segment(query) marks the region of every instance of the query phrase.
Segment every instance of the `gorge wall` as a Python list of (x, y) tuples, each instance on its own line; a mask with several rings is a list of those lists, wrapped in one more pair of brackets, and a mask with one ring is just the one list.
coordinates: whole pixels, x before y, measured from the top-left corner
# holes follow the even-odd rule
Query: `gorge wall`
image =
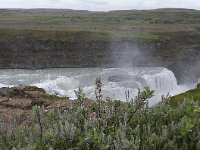
[[(159, 39), (153, 40), (136, 39), (134, 40), (112, 39), (112, 35), (104, 33), (82, 32), (73, 32), (67, 33), (63, 32), (39, 31), (26, 31), (22, 33), (20, 31), (12, 31), (0, 30), (0, 69), (19, 68), (27, 69), (50, 68), (73, 67), (107, 67), (142, 66), (155, 66), (166, 67), (174, 72), (179, 82), (195, 80), (200, 76), (200, 68), (199, 64), (200, 56), (200, 35), (196, 33), (166, 33), (165, 36), (159, 35)], [(38, 36), (39, 34), (43, 36)]]

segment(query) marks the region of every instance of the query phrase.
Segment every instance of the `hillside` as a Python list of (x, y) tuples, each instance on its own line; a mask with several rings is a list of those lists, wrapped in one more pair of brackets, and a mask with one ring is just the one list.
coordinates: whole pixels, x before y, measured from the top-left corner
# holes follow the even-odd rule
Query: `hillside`
[[(145, 10), (131, 10), (104, 12), (96, 12), (69, 10), (35, 9), (23, 10), (25, 9), (0, 9), (0, 68), (25, 68), (32, 69), (39, 68), (62, 67), (94, 67), (98, 66), (105, 67), (118, 67), (119, 63), (117, 62), (125, 52), (127, 60), (131, 59), (131, 63), (126, 64), (126, 60), (121, 60), (125, 66), (160, 66), (167, 67), (173, 71), (180, 82), (187, 80), (193, 81), (200, 77), (200, 69), (198, 69), (200, 56), (200, 11), (183, 9), (167, 9)], [(140, 53), (135, 57), (135, 51)]]
[(188, 91), (184, 93), (182, 93), (178, 95), (172, 97), (170, 101), (170, 105), (174, 107), (177, 107), (178, 105), (178, 103), (180, 103), (184, 102), (185, 98), (187, 100), (193, 100), (199, 102), (200, 102), (200, 84), (198, 84), (196, 88)]

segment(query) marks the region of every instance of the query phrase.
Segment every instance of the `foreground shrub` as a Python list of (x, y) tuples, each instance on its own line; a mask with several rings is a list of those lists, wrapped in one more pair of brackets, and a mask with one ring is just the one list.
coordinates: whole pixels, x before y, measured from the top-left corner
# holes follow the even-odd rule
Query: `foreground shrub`
[(169, 104), (168, 98), (163, 97), (162, 102), (153, 108), (148, 108), (148, 99), (152, 97), (154, 92), (147, 87), (143, 92), (139, 92), (137, 97), (134, 99), (129, 99), (129, 93), (126, 94), (127, 102), (113, 101), (110, 99), (103, 100), (101, 90), (101, 81), (99, 77), (96, 82), (96, 100), (86, 107), (83, 105), (83, 101), (86, 97), (81, 90), (77, 91), (76, 94), (78, 99), (74, 101), (71, 108), (64, 110), (58, 108), (46, 111), (44, 107), (37, 106), (33, 107), (33, 116), (31, 124), (28, 125), (19, 130), (17, 124), (19, 116), (15, 115), (12, 124), (7, 125), (3, 120), (0, 123), (0, 149), (31, 149), (35, 150), (52, 149), (66, 150), (64, 149), (75, 150), (99, 150), (115, 150), (131, 149), (135, 150), (144, 149), (171, 149), (192, 149), (190, 150), (200, 149), (200, 108), (198, 103), (191, 100), (189, 101), (186, 100), (176, 108), (172, 108)]

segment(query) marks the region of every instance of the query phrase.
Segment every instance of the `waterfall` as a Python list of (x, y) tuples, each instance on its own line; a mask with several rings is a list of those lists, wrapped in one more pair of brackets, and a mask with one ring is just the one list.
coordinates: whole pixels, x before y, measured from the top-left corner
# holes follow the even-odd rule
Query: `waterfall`
[(147, 86), (156, 91), (154, 99), (151, 100), (151, 103), (154, 104), (161, 100), (161, 95), (169, 93), (172, 94), (176, 92), (178, 87), (176, 79), (173, 73), (169, 70), (165, 68), (159, 67), (133, 67), (129, 68), (70, 68), (54, 69), (32, 70), (22, 70), (18, 69), (10, 70), (0, 70), (0, 87), (4, 86), (21, 85), (34, 85), (45, 89), (48, 93), (52, 94), (56, 94), (69, 97), (74, 100), (76, 97), (73, 90), (77, 90), (80, 86), (88, 97), (88, 98), (94, 99), (95, 97), (94, 89), (95, 91), (95, 80), (99, 75), (102, 79), (103, 85), (102, 89), (104, 98), (109, 97), (116, 99), (125, 100), (125, 92), (130, 91), (130, 95), (133, 99), (137, 94), (139, 89), (143, 90)]
[(174, 75), (174, 73), (169, 70), (165, 68), (163, 69), (162, 70), (162, 71), (156, 74), (150, 75), (149, 74), (145, 75), (144, 76), (145, 79), (147, 83), (147, 85), (149, 85), (151, 89), (153, 89), (159, 92), (173, 92), (177, 90), (177, 81)]

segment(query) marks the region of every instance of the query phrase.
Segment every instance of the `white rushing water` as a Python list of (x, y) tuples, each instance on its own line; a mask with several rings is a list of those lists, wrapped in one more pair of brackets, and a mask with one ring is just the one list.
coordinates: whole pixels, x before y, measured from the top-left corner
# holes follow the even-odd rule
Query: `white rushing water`
[(88, 98), (95, 98), (95, 80), (99, 75), (102, 79), (103, 85), (103, 94), (104, 98), (109, 97), (115, 99), (125, 100), (125, 92), (128, 91), (130, 92), (130, 96), (134, 98), (137, 95), (138, 89), (143, 89), (147, 86), (156, 91), (155, 97), (150, 100), (150, 105), (153, 105), (157, 103), (161, 100), (161, 95), (169, 93), (172, 95), (182, 92), (188, 89), (188, 87), (178, 86), (174, 73), (165, 68), (157, 67), (137, 67), (133, 68), (111, 68), (107, 69), (97, 68), (71, 68), (53, 69), (31, 70), (23, 70), (19, 69), (7, 70), (0, 70), (0, 87), (4, 87), (33, 85), (43, 88), (50, 94), (57, 94), (63, 96), (67, 96), (72, 99), (76, 99), (74, 91), (81, 87)]

